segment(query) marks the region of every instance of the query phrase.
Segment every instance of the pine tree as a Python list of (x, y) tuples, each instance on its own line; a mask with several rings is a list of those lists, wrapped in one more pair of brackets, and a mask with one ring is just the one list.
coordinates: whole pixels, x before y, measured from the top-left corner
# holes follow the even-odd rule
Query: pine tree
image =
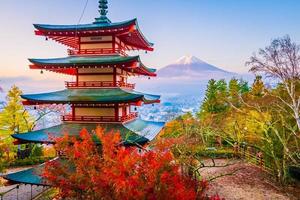
[(217, 96), (216, 101), (217, 99), (215, 106), (215, 113), (220, 113), (225, 112), (228, 108), (229, 106), (227, 102), (228, 98), (228, 92), (226, 80), (222, 79), (217, 82)]
[(256, 76), (256, 77), (253, 84), (251, 88), (251, 94), (254, 96), (258, 97), (262, 97), (265, 93), (265, 87), (261, 76)]
[(229, 95), (229, 98), (228, 99), (233, 106), (238, 107), (240, 106), (240, 97), (242, 88), (241, 87), (240, 83), (237, 79), (233, 78), (229, 81), (228, 91)]
[(212, 80), (209, 80), (206, 91), (204, 100), (203, 101), (203, 105), (202, 103), (200, 111), (203, 112), (214, 112), (214, 107), (216, 100), (217, 92), (217, 88), (216, 81), (214, 79), (210, 79)]
[(227, 89), (227, 84), (225, 80), (221, 80), (217, 81), (213, 79), (211, 79), (208, 83), (206, 91), (204, 100), (201, 106), (200, 111), (198, 114), (199, 119), (200, 118), (205, 117), (205, 115), (209, 113), (211, 114), (215, 114), (224, 112), (228, 108), (227, 99), (228, 94)]
[(250, 90), (250, 88), (247, 81), (245, 81), (242, 79), (240, 79), (239, 82), (240, 93), (243, 94), (248, 93)]

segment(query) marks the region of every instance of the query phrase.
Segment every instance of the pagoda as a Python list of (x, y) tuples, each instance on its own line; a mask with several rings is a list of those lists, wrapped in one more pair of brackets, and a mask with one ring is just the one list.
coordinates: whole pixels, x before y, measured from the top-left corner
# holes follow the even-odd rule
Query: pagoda
[[(17, 144), (35, 143), (42, 144), (54, 144), (56, 138), (61, 137), (66, 133), (72, 136), (78, 136), (80, 132), (83, 128), (87, 129), (91, 134), (99, 124), (107, 132), (113, 131), (121, 133), (124, 145), (145, 145), (155, 138), (164, 127), (164, 122), (157, 122), (145, 121), (139, 118), (135, 108), (147, 104), (160, 103), (160, 96), (156, 95), (147, 94), (135, 91), (135, 84), (129, 83), (128, 78), (132, 76), (141, 76), (156, 77), (156, 70), (146, 67), (141, 61), (139, 56), (128, 56), (127, 53), (133, 50), (153, 51), (153, 44), (148, 41), (144, 36), (138, 26), (137, 19), (115, 23), (111, 22), (107, 16), (108, 0), (99, 0), (99, 9), (100, 17), (96, 18), (94, 22), (90, 24), (68, 25), (56, 25), (34, 24), (36, 35), (45, 37), (47, 40), (51, 39), (68, 47), (68, 56), (63, 58), (39, 59), (28, 59), (31, 63), (30, 68), (37, 70), (54, 72), (69, 75), (75, 77), (75, 82), (65, 82), (66, 89), (54, 92), (38, 94), (30, 94), (22, 95), (24, 105), (29, 106), (34, 106), (44, 104), (64, 104), (70, 106), (70, 114), (61, 117), (62, 121), (60, 125), (40, 130), (19, 134), (12, 135)], [(11, 182), (35, 185), (45, 185), (45, 183), (39, 175), (40, 171), (43, 166), (7, 175), (4, 177)]]

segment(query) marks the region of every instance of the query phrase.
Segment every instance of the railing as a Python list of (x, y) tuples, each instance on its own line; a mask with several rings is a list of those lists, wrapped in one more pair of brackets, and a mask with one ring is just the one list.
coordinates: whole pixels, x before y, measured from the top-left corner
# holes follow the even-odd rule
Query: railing
[(138, 117), (138, 113), (130, 113), (129, 115), (123, 116), (117, 116), (119, 117), (111, 116), (76, 116), (68, 115), (62, 116), (62, 121), (69, 122), (108, 122), (112, 123), (113, 122), (125, 122), (130, 121)]
[(119, 54), (124, 56), (128, 56), (127, 55), (123, 49), (118, 49), (106, 48), (103, 48), (99, 49), (84, 49), (78, 50), (68, 49), (68, 54), (72, 56), (73, 55), (93, 55), (112, 54)]
[(43, 194), (45, 194), (45, 192), (49, 191), (50, 188), (46, 186), (39, 186), (22, 184), (19, 184), (15, 185), (7, 186), (8, 189), (5, 191), (1, 191), (0, 194), (0, 200), (13, 199), (19, 200), (24, 199), (36, 199)]
[(138, 113), (134, 112), (136, 113), (130, 113), (129, 115), (123, 116), (121, 118), (121, 122), (125, 122), (130, 121), (137, 118), (138, 117)]
[(270, 173), (272, 172), (272, 168), (269, 163), (266, 163), (266, 159), (267, 155), (265, 154), (257, 148), (252, 146), (242, 145), (243, 146), (234, 145), (234, 152), (242, 158), (246, 160), (246, 161), (255, 165), (261, 168), (267, 172)]
[(84, 82), (65, 82), (66, 87), (69, 88), (99, 88), (104, 87), (108, 88), (113, 87), (121, 87), (133, 89), (135, 88), (135, 84), (123, 83), (125, 82), (119, 81), (115, 82), (111, 81), (86, 81)]

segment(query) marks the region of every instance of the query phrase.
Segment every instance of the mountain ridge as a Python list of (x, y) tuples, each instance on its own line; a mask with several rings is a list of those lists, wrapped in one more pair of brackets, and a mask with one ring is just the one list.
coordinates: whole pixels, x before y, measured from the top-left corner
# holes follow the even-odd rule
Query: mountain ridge
[(233, 76), (238, 74), (231, 72), (230, 72), (210, 64), (194, 56), (184, 56), (180, 58), (177, 61), (162, 68), (157, 72), (159, 78), (160, 77), (166, 77), (170, 78), (179, 77), (196, 77), (203, 78), (212, 77)]

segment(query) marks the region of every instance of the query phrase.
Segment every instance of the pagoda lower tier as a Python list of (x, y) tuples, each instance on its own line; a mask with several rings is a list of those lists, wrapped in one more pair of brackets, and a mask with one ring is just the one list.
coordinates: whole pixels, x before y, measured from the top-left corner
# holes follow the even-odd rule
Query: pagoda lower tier
[[(158, 136), (162, 130), (165, 124), (164, 122), (156, 122), (146, 121), (139, 119), (123, 124), (115, 124), (107, 123), (109, 124), (75, 123), (63, 123), (60, 125), (40, 130), (19, 134), (15, 134), (11, 136), (16, 140), (15, 144), (39, 143), (40, 144), (54, 144), (56, 139), (57, 138), (62, 137), (67, 134), (67, 135), (75, 137), (79, 137), (80, 131), (85, 128), (89, 133), (94, 134), (94, 130), (99, 126), (104, 129), (104, 133), (115, 132), (120, 133), (122, 140), (122, 145), (127, 146), (137, 146), (144, 145), (148, 143)], [(44, 169), (44, 163), (42, 165), (32, 168), (14, 173), (9, 174), (2, 176), (4, 178), (12, 183), (17, 183), (34, 185), (43, 186), (51, 186), (43, 179), (41, 175)], [(95, 139), (95, 143), (99, 143), (99, 140)]]
[(25, 184), (41, 186), (50, 186), (42, 177), (42, 172), (43, 174), (45, 163), (34, 168), (32, 168), (25, 170), (9, 174), (4, 175), (3, 178), (7, 180), (13, 184)]
[(70, 136), (79, 136), (80, 131), (85, 128), (88, 132), (93, 133), (97, 126), (99, 126), (104, 129), (106, 133), (113, 132), (119, 132), (123, 140), (123, 145), (133, 145), (137, 144), (139, 145), (143, 145), (151, 141), (160, 133), (163, 128), (165, 124), (164, 122), (157, 122), (145, 121), (138, 118), (134, 120), (127, 123), (122, 124), (118, 123), (115, 124), (111, 123), (102, 124), (92, 123), (63, 123), (60, 125), (40, 130), (19, 134), (15, 134), (11, 136), (16, 139), (18, 144), (29, 143), (50, 144), (54, 144), (56, 138), (63, 137), (66, 133)]

